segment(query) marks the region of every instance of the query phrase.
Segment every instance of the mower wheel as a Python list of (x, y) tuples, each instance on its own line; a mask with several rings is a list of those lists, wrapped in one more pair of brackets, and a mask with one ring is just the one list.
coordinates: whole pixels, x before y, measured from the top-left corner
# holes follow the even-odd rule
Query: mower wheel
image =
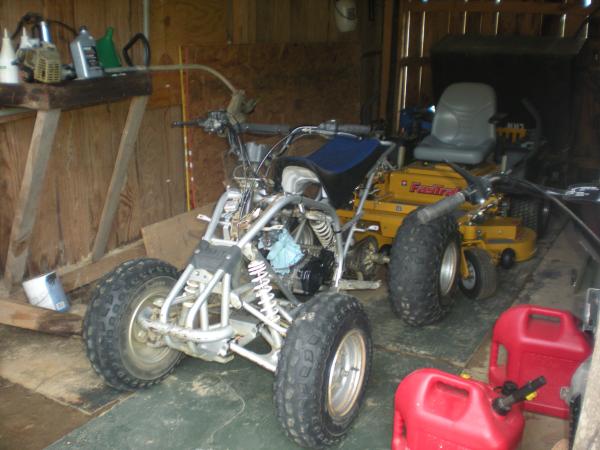
[(301, 447), (320, 448), (337, 443), (347, 432), (356, 418), (363, 401), (372, 363), (372, 341), (370, 327), (367, 316), (357, 299), (345, 294), (334, 292), (324, 292), (316, 295), (309, 301), (299, 307), (299, 311), (287, 333), (279, 358), (274, 380), (274, 401), (278, 419), (288, 436)]
[(509, 216), (522, 219), (522, 225), (523, 225), (531, 229), (536, 232), (538, 238), (543, 237), (546, 231), (550, 214), (550, 203), (546, 200), (538, 198), (524, 197), (516, 196), (510, 198)]
[(392, 246), (388, 273), (391, 305), (396, 315), (412, 326), (421, 326), (433, 323), (439, 320), (449, 312), (454, 301), (453, 295), (460, 264), (459, 252), (460, 252), (458, 227), (455, 218), (450, 215), (443, 216), (426, 224), (420, 224), (416, 219), (416, 214), (410, 213), (399, 228)]
[(461, 278), (459, 282), (459, 286), (462, 292), (469, 298), (476, 300), (481, 300), (489, 297), (493, 295), (497, 288), (497, 275), (496, 268), (490, 255), (484, 250), (480, 248), (475, 247), (465, 250), (465, 257), (469, 272), (469, 276), (465, 278)]

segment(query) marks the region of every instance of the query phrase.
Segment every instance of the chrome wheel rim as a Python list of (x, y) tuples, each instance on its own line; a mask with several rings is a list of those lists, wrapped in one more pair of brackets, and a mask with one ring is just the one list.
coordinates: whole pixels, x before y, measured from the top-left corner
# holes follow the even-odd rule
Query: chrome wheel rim
[(364, 334), (361, 330), (350, 330), (343, 338), (337, 348), (329, 370), (328, 378), (327, 401), (327, 409), (330, 416), (335, 420), (339, 421), (349, 414), (359, 398), (363, 386), (366, 369), (367, 344)]
[(439, 279), (440, 293), (442, 297), (447, 296), (452, 290), (458, 269), (458, 246), (456, 242), (452, 241), (446, 247), (443, 254), (440, 270)]
[(154, 289), (151, 289), (144, 293), (142, 298), (138, 303), (130, 316), (127, 331), (127, 350), (130, 356), (137, 366), (142, 367), (155, 367), (164, 362), (166, 366), (171, 363), (170, 358), (174, 351), (169, 347), (165, 345), (160, 346), (151, 344), (156, 341), (157, 337), (143, 328), (138, 322), (138, 318), (142, 316), (150, 318), (153, 314), (153, 309), (157, 309), (153, 305), (156, 300), (164, 299), (168, 293), (168, 290), (162, 286)]
[(475, 286), (476, 282), (476, 274), (475, 269), (472, 263), (468, 260), (467, 261), (467, 268), (469, 273), (468, 277), (462, 279), (461, 282), (463, 287), (468, 290), (472, 290)]

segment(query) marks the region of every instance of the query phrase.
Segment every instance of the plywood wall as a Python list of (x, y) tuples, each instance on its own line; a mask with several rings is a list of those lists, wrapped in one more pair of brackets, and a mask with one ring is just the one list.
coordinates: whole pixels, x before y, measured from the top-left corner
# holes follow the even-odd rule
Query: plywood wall
[[(61, 117), (48, 169), (34, 231), (28, 268), (29, 276), (79, 261), (89, 254), (98, 225), (103, 203), (108, 187), (122, 128), (127, 114), (128, 101), (64, 112)], [(136, 150), (128, 171), (128, 176), (109, 243), (109, 249), (136, 239), (140, 236), (140, 227), (182, 212), (184, 208), (183, 167), (180, 132), (170, 129), (170, 122), (180, 117), (179, 107), (172, 106), (149, 111), (145, 115)], [(115, 42), (120, 48), (132, 34), (142, 29), (141, 2), (135, 1), (108, 0), (101, 3), (83, 0), (36, 1), (12, 0), (0, 2), (0, 23), (12, 30), (21, 16), (29, 11), (39, 12), (47, 17), (77, 26), (85, 24), (93, 35), (101, 36), (107, 26), (115, 26)], [(9, 121), (0, 126), (0, 267), (4, 265), (12, 219), (33, 126), (34, 119), (32, 115), (19, 120)], [(64, 58), (68, 57), (67, 46), (73, 35), (55, 25), (52, 34)]]
[[(368, 19), (368, 0), (358, 0), (362, 19), (358, 31), (345, 34), (336, 31), (331, 0), (151, 0), (150, 35), (154, 64), (178, 63), (179, 45), (194, 46), (209, 44), (246, 44), (276, 42), (321, 43), (350, 42), (360, 45), (360, 64), (355, 77), (363, 79), (359, 87), (362, 104), (372, 98), (377, 90), (380, 33), (382, 0), (375, 0), (377, 14)], [(28, 265), (28, 275), (35, 275), (60, 266), (78, 262), (90, 253), (127, 109), (127, 101), (66, 112), (61, 119), (46, 178)], [(185, 209), (182, 138), (180, 129), (171, 129), (169, 123), (180, 118), (180, 96), (178, 74), (154, 75), (154, 93), (144, 119), (136, 151), (129, 168), (127, 184), (122, 194), (116, 221), (109, 242), (109, 249), (139, 238), (141, 227), (181, 212)], [(41, 12), (44, 16), (77, 26), (85, 24), (95, 37), (102, 36), (107, 26), (115, 27), (115, 43), (120, 49), (132, 34), (142, 29), (142, 0), (5, 0), (0, 2), (0, 25), (13, 29), (20, 17), (28, 11)], [(9, 233), (34, 119), (30, 116), (0, 123), (0, 271), (4, 264)], [(59, 48), (67, 56), (66, 47), (71, 37), (67, 31), (55, 27), (53, 35)]]

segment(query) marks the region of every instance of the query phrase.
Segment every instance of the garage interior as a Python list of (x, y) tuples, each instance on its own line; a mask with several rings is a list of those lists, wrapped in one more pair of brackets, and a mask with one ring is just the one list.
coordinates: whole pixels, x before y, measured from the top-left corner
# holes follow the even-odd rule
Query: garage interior
[[(432, 108), (451, 84), (465, 82), (490, 84), (495, 91), (498, 111), (508, 115), (503, 128), (522, 138), (538, 124), (520, 101), (528, 97), (541, 115), (540, 157), (524, 172), (528, 180), (560, 190), (575, 184), (598, 185), (600, 132), (599, 125), (600, 18), (597, 1), (435, 0), (139, 0), (92, 2), (84, 0), (1, 1), (0, 23), (11, 35), (25, 15), (34, 12), (46, 20), (62, 64), (71, 64), (73, 31), (84, 25), (97, 42), (113, 27), (112, 39), (123, 64), (122, 50), (139, 32), (148, 38), (148, 53), (139, 37), (129, 48), (132, 70), (107, 72), (103, 77), (48, 83), (0, 84), (0, 271), (0, 448), (5, 449), (163, 449), (300, 449), (282, 429), (274, 410), (273, 374), (240, 356), (226, 364), (187, 357), (162, 383), (132, 393), (113, 389), (95, 372), (86, 354), (84, 317), (98, 284), (123, 262), (144, 257), (162, 259), (182, 271), (206, 229), (214, 207), (229, 182), (226, 139), (196, 127), (175, 127), (171, 124), (203, 117), (210, 111), (235, 110), (240, 123), (315, 125), (334, 119), (341, 124), (363, 124), (404, 149), (389, 157), (389, 170), (403, 168), (400, 159), (412, 160), (412, 150), (431, 128)], [(598, 291), (593, 249), (584, 251), (571, 217), (554, 205), (545, 232), (535, 243), (535, 255), (497, 271), (497, 288), (489, 298), (474, 300), (458, 289), (452, 289), (453, 307), (439, 320), (418, 328), (398, 318), (390, 306), (389, 265), (376, 266), (377, 289), (351, 289), (370, 319), (374, 361), (364, 400), (353, 426), (332, 448), (372, 449), (391, 448), (397, 411), (393, 397), (400, 382), (417, 369), (428, 368), (487, 382), (493, 326), (510, 306), (530, 304), (567, 311), (581, 319), (584, 306)], [(568, 449), (572, 419), (524, 411), (524, 430), (517, 449)], [(594, 351), (573, 449), (600, 448), (600, 409), (589, 400), (600, 394), (600, 356)], [(22, 283), (55, 272), (71, 306), (65, 313), (31, 305)], [(599, 224), (597, 211), (573, 207), (590, 224)], [(301, 153), (315, 150), (313, 138), (297, 143)], [(273, 145), (280, 137), (243, 138)], [(382, 244), (381, 262), (392, 259)], [(590, 345), (597, 338), (586, 332)], [(11, 45), (17, 47), (21, 30)]]

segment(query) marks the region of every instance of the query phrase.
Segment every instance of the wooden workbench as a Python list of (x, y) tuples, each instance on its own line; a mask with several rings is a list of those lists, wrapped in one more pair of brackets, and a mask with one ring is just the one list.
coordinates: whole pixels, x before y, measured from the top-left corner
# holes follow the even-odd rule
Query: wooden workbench
[[(34, 83), (15, 85), (0, 85), (0, 105), (7, 107), (19, 107), (36, 110), (36, 118), (11, 229), (4, 275), (0, 284), (0, 323), (25, 326), (22, 323), (34, 323), (28, 328), (35, 328), (35, 323), (43, 322), (47, 317), (53, 324), (59, 315), (67, 322), (75, 322), (69, 314), (60, 314), (39, 309), (23, 303), (20, 287), (25, 272), (40, 195), (61, 111), (132, 98), (126, 121), (121, 137), (116, 160), (90, 257), (85, 264), (97, 264), (104, 254), (118, 204), (121, 191), (125, 183), (128, 164), (133, 151), (147, 102), (152, 90), (151, 76), (146, 72), (131, 72), (96, 79), (71, 81), (53, 85)], [(15, 323), (14, 316), (21, 317), (28, 311), (38, 319), (42, 314), (44, 319)], [(9, 311), (12, 303), (15, 311)], [(90, 277), (82, 277), (88, 281)], [(69, 288), (79, 287), (74, 285)]]

